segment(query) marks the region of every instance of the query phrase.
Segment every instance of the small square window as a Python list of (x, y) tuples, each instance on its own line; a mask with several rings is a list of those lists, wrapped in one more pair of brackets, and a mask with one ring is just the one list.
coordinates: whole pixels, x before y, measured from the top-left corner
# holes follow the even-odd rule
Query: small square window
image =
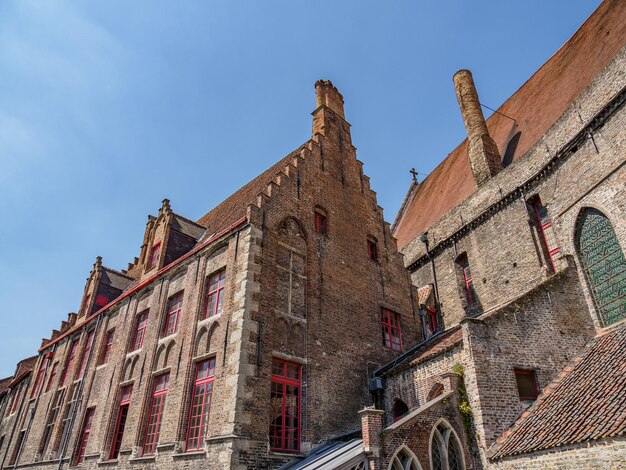
[(377, 245), (376, 241), (369, 239), (367, 240), (368, 254), (369, 258), (375, 261), (378, 259), (377, 246)]
[(515, 376), (520, 400), (534, 400), (538, 397), (539, 393), (536, 380), (536, 376), (535, 371), (527, 370), (515, 369)]

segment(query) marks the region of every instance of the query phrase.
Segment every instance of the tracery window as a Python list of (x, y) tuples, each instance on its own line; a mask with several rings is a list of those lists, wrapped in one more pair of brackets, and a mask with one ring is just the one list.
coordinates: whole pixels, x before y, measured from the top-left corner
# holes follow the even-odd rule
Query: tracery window
[(389, 470), (421, 470), (422, 468), (416, 456), (405, 447), (404, 447), (397, 451), (389, 465)]
[(300, 317), (306, 317), (306, 240), (298, 222), (291, 217), (282, 222), (278, 232), (280, 236), (277, 248), (276, 259), (277, 274), (276, 285), (277, 300), (276, 309), (284, 314)]
[(602, 326), (607, 326), (626, 318), (626, 261), (612, 225), (608, 218), (602, 213), (595, 209), (587, 208), (581, 214), (577, 223), (576, 243), (579, 256)]
[(441, 421), (436, 427), (433, 432), (430, 445), (431, 465), (432, 470), (461, 470), (465, 469), (461, 446), (456, 435), (451, 428), (445, 421)]

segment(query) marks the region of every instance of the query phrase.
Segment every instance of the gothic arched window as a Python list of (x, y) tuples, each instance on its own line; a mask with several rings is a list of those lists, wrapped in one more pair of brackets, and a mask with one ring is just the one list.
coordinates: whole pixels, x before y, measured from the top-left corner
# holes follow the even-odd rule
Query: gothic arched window
[(450, 426), (445, 421), (441, 421), (435, 428), (432, 435), (430, 444), (431, 466), (432, 470), (464, 470), (464, 463), (461, 445), (456, 435)]
[(626, 261), (612, 225), (608, 218), (602, 213), (596, 209), (588, 208), (582, 211), (578, 219), (576, 235), (576, 245), (581, 262), (602, 326), (608, 326), (626, 317)]
[(397, 421), (406, 415), (409, 411), (409, 409), (406, 403), (399, 399), (396, 399), (393, 406), (392, 411), (392, 417), (394, 422)]
[(389, 465), (388, 470), (423, 470), (417, 458), (406, 446), (402, 446), (395, 454)]

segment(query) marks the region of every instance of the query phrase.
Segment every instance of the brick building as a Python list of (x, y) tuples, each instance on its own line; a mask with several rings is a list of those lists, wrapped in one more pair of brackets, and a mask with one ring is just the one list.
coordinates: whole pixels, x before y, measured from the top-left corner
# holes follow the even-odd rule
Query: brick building
[(14, 377), (0, 381), (0, 468), (239, 468), (445, 469), (545, 467), (596, 467), (625, 458), (626, 290), (625, 152), (626, 130), (626, 3), (606, 0), (562, 48), (485, 122), (470, 71), (458, 71), (453, 81), (468, 136), (423, 182), (413, 182), (392, 228), (387, 224), (352, 144), (342, 96), (329, 81), (317, 81), (311, 139), (195, 222), (175, 213), (166, 198), (156, 216), (149, 216), (139, 255), (122, 271), (107, 268), (98, 257), (89, 275), (78, 313), (71, 313), (41, 346), (36, 357), (20, 362)]

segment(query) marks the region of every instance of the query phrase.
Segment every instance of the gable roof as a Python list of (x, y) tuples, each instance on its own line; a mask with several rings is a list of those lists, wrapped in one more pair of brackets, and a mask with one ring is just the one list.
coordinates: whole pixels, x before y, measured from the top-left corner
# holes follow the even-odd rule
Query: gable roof
[(292, 152), (238, 190), (198, 220), (197, 223), (207, 228), (206, 234), (209, 236), (229, 226), (236, 221), (246, 216), (248, 205), (255, 203), (258, 194), (265, 191), (267, 186), (286, 165), (292, 162), (293, 158), (298, 155), (300, 151), (308, 142)]
[[(566, 43), (508, 99), (497, 110), (487, 121), (490, 134), (507, 161), (518, 161), (546, 132), (622, 48), (626, 42), (626, 3), (622, 0), (605, 0)], [(467, 140), (465, 140), (448, 155), (423, 182), (417, 185), (412, 183), (410, 188), (393, 226), (394, 235), (401, 249), (455, 207), (467, 199), (476, 189), (467, 154)]]
[(503, 457), (620, 435), (626, 432), (626, 325), (599, 336), (592, 340), (583, 353), (573, 364), (565, 368), (557, 378), (543, 392), (529, 410), (525, 412), (509, 431), (505, 432), (495, 445), (491, 458), (498, 459)]

